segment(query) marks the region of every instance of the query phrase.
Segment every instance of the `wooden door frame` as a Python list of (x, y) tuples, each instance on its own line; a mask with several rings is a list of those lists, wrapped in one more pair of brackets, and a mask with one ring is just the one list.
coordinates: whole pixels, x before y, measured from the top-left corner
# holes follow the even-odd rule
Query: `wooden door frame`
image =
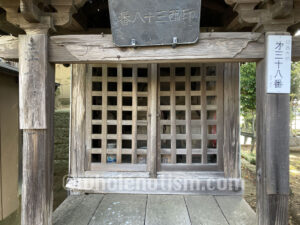
[[(234, 118), (239, 116), (239, 91), (235, 92), (225, 91), (225, 86), (231, 90), (239, 90), (238, 67), (238, 63), (216, 63), (217, 69), (217, 74), (223, 74), (227, 78), (223, 80), (223, 76), (217, 76), (217, 85), (218, 95), (223, 96), (217, 99), (221, 110), (217, 110), (217, 123), (221, 125), (222, 129), (218, 131), (217, 135), (218, 145), (218, 153), (219, 157), (217, 165), (201, 165), (197, 166), (175, 165), (170, 165), (168, 169), (161, 170), (160, 166), (159, 141), (159, 136), (160, 132), (157, 119), (158, 115), (158, 109), (154, 114), (154, 107), (158, 107), (158, 83), (155, 85), (152, 84), (158, 75), (158, 64), (150, 64), (148, 68), (150, 76), (148, 88), (152, 90), (149, 96), (156, 95), (155, 101), (148, 100), (150, 122), (149, 127), (151, 135), (149, 138), (147, 159), (147, 167), (142, 170), (138, 170), (130, 165), (124, 166), (124, 171), (136, 172), (137, 171), (150, 173), (152, 177), (156, 177), (158, 171), (172, 171), (176, 170), (187, 171), (191, 170), (196, 171), (218, 171), (222, 172), (226, 169), (234, 167), (231, 171), (240, 171), (239, 148), (239, 144), (238, 135), (234, 137), (230, 136), (231, 128), (231, 124), (226, 124), (224, 120), (224, 116), (228, 118), (228, 121), (235, 121), (235, 126), (239, 126), (239, 118)], [(97, 174), (97, 171), (91, 171), (89, 166), (90, 158), (87, 153), (82, 153), (81, 149), (86, 149), (89, 142), (87, 133), (90, 128), (86, 120), (89, 116), (89, 109), (88, 105), (91, 98), (91, 88), (86, 80), (87, 79), (86, 72), (91, 65), (103, 65), (101, 64), (89, 64), (88, 66), (84, 64), (73, 65), (72, 92), (71, 132), (72, 135), (76, 127), (82, 127), (76, 132), (81, 131), (75, 135), (77, 140), (71, 138), (70, 157), (71, 162), (70, 171), (71, 176), (84, 176), (87, 174)], [(114, 165), (100, 170), (99, 173), (107, 170), (112, 171), (120, 171), (120, 169), (113, 169)], [(234, 151), (230, 156), (231, 149), (230, 144), (233, 140), (238, 151)], [(232, 175), (228, 171), (226, 177), (240, 177), (239, 172)], [(78, 135), (85, 138), (79, 142)], [(82, 113), (78, 113), (82, 108), (86, 109)], [(232, 64), (237, 69), (233, 70), (231, 68)], [(227, 133), (231, 138), (224, 138)], [(236, 111), (238, 114), (232, 114), (232, 111)], [(151, 130), (156, 130), (156, 136)], [(236, 99), (234, 102), (238, 104), (233, 104), (232, 99)], [(194, 63), (184, 63), (187, 64), (194, 65)], [(73, 146), (72, 143), (75, 143), (77, 147)], [(80, 87), (76, 87), (76, 84), (80, 85)], [(219, 87), (224, 85), (224, 89)], [(228, 109), (233, 110), (228, 113)], [(210, 65), (209, 64), (199, 64), (201, 65)], [(82, 86), (86, 85), (86, 89)], [(80, 96), (84, 96), (83, 100)], [(232, 82), (232, 87), (229, 86)], [(73, 164), (75, 160), (77, 163)], [(79, 122), (77, 122), (83, 120), (85, 121)], [(156, 163), (154, 166), (154, 160)], [(75, 173), (71, 171), (76, 171)]]

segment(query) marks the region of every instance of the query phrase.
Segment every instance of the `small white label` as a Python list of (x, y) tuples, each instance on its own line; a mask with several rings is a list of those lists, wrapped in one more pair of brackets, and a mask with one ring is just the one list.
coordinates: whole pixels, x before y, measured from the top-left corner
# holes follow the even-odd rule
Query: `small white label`
[(291, 36), (287, 35), (270, 35), (267, 37), (266, 56), (266, 62), (267, 84), (267, 93), (290, 93), (291, 79), (291, 56), (292, 40)]

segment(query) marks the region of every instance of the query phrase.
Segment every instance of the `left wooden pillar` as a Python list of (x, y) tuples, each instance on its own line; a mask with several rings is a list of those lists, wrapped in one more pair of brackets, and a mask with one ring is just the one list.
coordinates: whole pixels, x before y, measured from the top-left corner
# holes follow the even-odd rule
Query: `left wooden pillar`
[(27, 34), (19, 37), (19, 61), (20, 65), (19, 74), (20, 79), (19, 83), (20, 117), (20, 128), (23, 129), (23, 174), (22, 197), (21, 225), (52, 225), (52, 205), (53, 193), (52, 189), (53, 183), (53, 155), (54, 145), (53, 126), (54, 104), (55, 79), (54, 74), (54, 66), (48, 63), (48, 28), (43, 27), (39, 29), (35, 27), (35, 29), (25, 29)]

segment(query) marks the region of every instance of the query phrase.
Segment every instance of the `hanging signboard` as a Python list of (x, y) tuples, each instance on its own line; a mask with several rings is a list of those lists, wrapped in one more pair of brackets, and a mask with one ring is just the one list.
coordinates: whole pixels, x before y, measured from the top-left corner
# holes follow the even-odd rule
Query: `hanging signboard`
[(116, 45), (122, 47), (165, 45), (190, 44), (198, 42), (200, 30), (200, 20), (201, 0), (109, 0), (109, 6), (110, 18), (113, 40)]
[(291, 79), (291, 55), (292, 41), (291, 36), (287, 35), (267, 35), (266, 58), (266, 62), (267, 84), (267, 93), (290, 93)]

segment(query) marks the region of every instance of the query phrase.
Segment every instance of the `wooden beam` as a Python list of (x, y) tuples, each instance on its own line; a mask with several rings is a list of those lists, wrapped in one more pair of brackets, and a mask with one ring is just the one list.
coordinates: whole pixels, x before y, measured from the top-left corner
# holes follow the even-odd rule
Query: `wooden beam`
[(284, 224), (288, 224), (288, 207), (289, 185), (289, 107), (289, 94), (266, 94), (266, 61), (262, 60), (257, 63), (256, 76), (256, 88), (257, 92), (256, 96), (257, 116), (257, 161), (257, 202), (258, 204), (257, 217), (259, 225)]
[(0, 39), (0, 58), (2, 58), (10, 60), (18, 60), (19, 58), (19, 50), (18, 52), (19, 46), (19, 40), (17, 37), (11, 36), (1, 36)]
[(20, 28), (12, 24), (6, 20), (6, 13), (4, 12), (3, 11), (0, 15), (0, 30), (1, 30), (6, 33), (9, 34), (16, 36), (18, 36), (20, 34), (24, 34), (24, 31)]
[(224, 145), (223, 149), (224, 161), (224, 167), (225, 177), (230, 178), (240, 178), (241, 173), (240, 170), (240, 151), (239, 134), (240, 136), (239, 127), (239, 106), (240, 99), (239, 70), (239, 63), (225, 63), (224, 76)]
[[(252, 33), (246, 32), (242, 33), (236, 32), (225, 32), (221, 33), (201, 33), (199, 43), (192, 45), (187, 45), (179, 46), (174, 49), (168, 46), (131, 48), (118, 48), (113, 44), (111, 35), (76, 35), (51, 36), (49, 42), (49, 61), (53, 63), (94, 63), (117, 62), (121, 63), (134, 62), (140, 63), (145, 62), (156, 62), (160, 63), (174, 61), (178, 62), (182, 61), (197, 62), (233, 62), (258, 61), (264, 57), (264, 35), (257, 33)], [(18, 60), (18, 38), (10, 36), (0, 36), (0, 57), (11, 60)], [(293, 37), (293, 46), (292, 52), (293, 60), (300, 60), (300, 37)]]
[(52, 189), (53, 183), (53, 159), (54, 143), (53, 126), (54, 104), (54, 67), (48, 63), (47, 50), (47, 34), (40, 33), (24, 36), (20, 38), (20, 64), (19, 94), (20, 102), (20, 125), (23, 130), (23, 174), (22, 197), (22, 204), (21, 225), (28, 225), (37, 224), (46, 225), (52, 225), (52, 205), (53, 193)]
[[(192, 45), (184, 45), (173, 48), (170, 46), (144, 47), (136, 48), (118, 48), (113, 43), (111, 35), (76, 35), (56, 36), (50, 38), (50, 61), (56, 62), (60, 61), (69, 62), (73, 61), (88, 62), (97, 62), (101, 61), (106, 62), (126, 62), (130, 63), (137, 62), (145, 63), (158, 62), (169, 62), (173, 60), (178, 61), (183, 61), (187, 60), (192, 61), (205, 61), (215, 59), (226, 59), (234, 59), (237, 61), (247, 58), (247, 60), (255, 61), (258, 58), (262, 57), (262, 53), (260, 49), (264, 45), (259, 41), (263, 40), (263, 35), (256, 33), (201, 33), (199, 43)], [(55, 56), (53, 59), (51, 55)]]

